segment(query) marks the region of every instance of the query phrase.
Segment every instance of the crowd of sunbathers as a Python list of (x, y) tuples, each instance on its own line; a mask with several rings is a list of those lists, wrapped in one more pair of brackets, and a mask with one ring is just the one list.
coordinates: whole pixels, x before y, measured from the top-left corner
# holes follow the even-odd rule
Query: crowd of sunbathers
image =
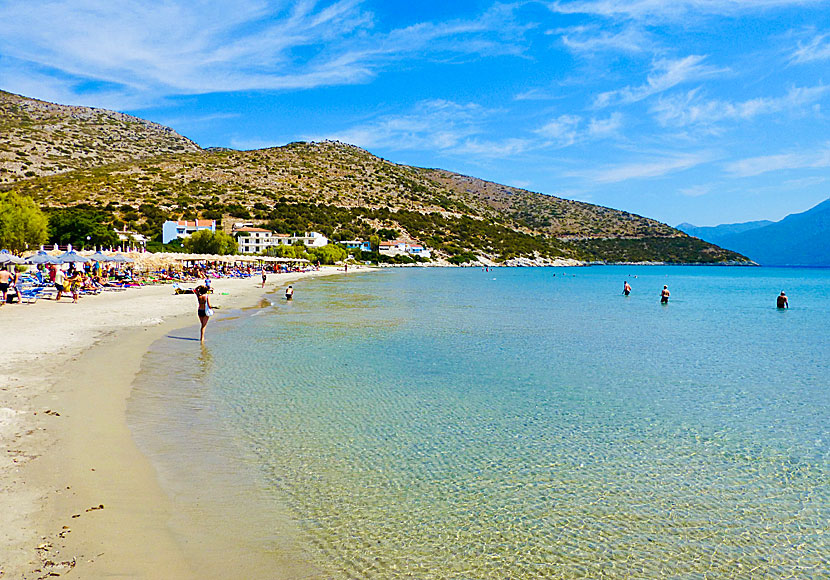
[(71, 262), (65, 271), (61, 265), (37, 265), (36, 269), (25, 272), (8, 271), (9, 280), (0, 297), (0, 304), (23, 302), (31, 303), (41, 298), (53, 298), (58, 301), (65, 295), (71, 296), (73, 302), (77, 302), (80, 296), (100, 293), (103, 290), (118, 290), (142, 285), (142, 281), (134, 279), (132, 268), (121, 269), (101, 267), (98, 263), (76, 265)]
[[(247, 278), (262, 274), (263, 270), (249, 266), (239, 266), (220, 262), (206, 263), (190, 266), (164, 268), (138, 276), (131, 266), (119, 268), (95, 262), (70, 263), (65, 271), (63, 265), (37, 265), (35, 270), (21, 273), (5, 266), (0, 269), (0, 305), (8, 303), (34, 302), (41, 298), (53, 298), (58, 301), (65, 295), (71, 296), (72, 302), (77, 302), (81, 296), (95, 294), (109, 290), (117, 290), (157, 283), (205, 281), (210, 288), (210, 279), (227, 278)], [(300, 268), (280, 264), (265, 268), (265, 273), (276, 273), (306, 271), (320, 268), (311, 266)], [(174, 292), (179, 293), (188, 293), (193, 291), (182, 289), (174, 283)]]

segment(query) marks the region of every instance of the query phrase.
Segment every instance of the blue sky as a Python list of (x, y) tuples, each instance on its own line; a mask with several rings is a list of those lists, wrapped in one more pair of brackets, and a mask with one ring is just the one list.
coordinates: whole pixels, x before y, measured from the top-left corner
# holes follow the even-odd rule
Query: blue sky
[(684, 220), (700, 225), (785, 217), (830, 198), (830, 0), (580, 0), (497, 2), (478, 0), (365, 1), (173, 0), (4, 0), (0, 5), (0, 89), (50, 101), (116, 109), (168, 125), (202, 145), (247, 149), (279, 145), (298, 140), (336, 139), (355, 144), (391, 161), (446, 169), (546, 193), (627, 210), (675, 225)]

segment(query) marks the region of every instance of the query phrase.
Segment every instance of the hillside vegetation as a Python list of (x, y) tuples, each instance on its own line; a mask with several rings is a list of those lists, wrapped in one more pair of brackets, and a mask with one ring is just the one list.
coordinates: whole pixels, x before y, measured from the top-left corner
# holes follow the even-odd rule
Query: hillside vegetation
[[(12, 128), (13, 143), (26, 142), (39, 153), (30, 155), (29, 176), (20, 180), (20, 145), (10, 145), (4, 133), (0, 167), (15, 178), (2, 187), (28, 195), (46, 208), (76, 207), (102, 210), (109, 222), (154, 236), (165, 219), (217, 218), (227, 224), (240, 220), (253, 221), (282, 232), (317, 230), (335, 239), (367, 238), (380, 233), (421, 240), (444, 257), (471, 255), (499, 261), (518, 256), (541, 258), (567, 257), (587, 260), (695, 262), (742, 261), (742, 256), (695, 239), (660, 222), (618, 210), (526, 191), (442, 170), (394, 164), (357, 147), (337, 142), (293, 143), (282, 147), (250, 151), (204, 150), (169, 129), (125, 115), (97, 110), (46, 104), (5, 94), (4, 125)], [(57, 151), (49, 165), (33, 163), (46, 157), (43, 151)]]
[(200, 150), (196, 144), (167, 127), (135, 117), (102, 109), (61, 105), (30, 99), (0, 90), (0, 183), (10, 183), (23, 178), (48, 175), (120, 161), (129, 161), (156, 155)]

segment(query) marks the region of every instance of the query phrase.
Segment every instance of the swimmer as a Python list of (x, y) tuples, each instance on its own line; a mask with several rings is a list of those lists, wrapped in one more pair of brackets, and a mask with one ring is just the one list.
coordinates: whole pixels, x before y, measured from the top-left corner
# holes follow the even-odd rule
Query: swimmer
[(777, 298), (777, 308), (780, 309), (788, 309), (788, 299), (783, 290)]
[(664, 287), (661, 293), (661, 303), (663, 304), (667, 304), (669, 300), (670, 294), (670, 293), (666, 285), (664, 285)]
[(627, 281), (624, 281), (624, 286), (623, 293), (626, 297), (627, 296), (629, 295), (631, 291), (631, 287)]

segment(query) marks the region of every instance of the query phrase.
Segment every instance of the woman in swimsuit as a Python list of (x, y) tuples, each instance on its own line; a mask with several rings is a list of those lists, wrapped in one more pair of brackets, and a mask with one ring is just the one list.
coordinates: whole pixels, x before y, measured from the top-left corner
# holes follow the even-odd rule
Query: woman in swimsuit
[(208, 289), (204, 286), (200, 286), (195, 289), (194, 294), (195, 292), (198, 302), (198, 308), (197, 313), (201, 324), (200, 335), (200, 341), (204, 343), (204, 338), (205, 328), (209, 320), (210, 316), (208, 312), (212, 312), (209, 302)]

